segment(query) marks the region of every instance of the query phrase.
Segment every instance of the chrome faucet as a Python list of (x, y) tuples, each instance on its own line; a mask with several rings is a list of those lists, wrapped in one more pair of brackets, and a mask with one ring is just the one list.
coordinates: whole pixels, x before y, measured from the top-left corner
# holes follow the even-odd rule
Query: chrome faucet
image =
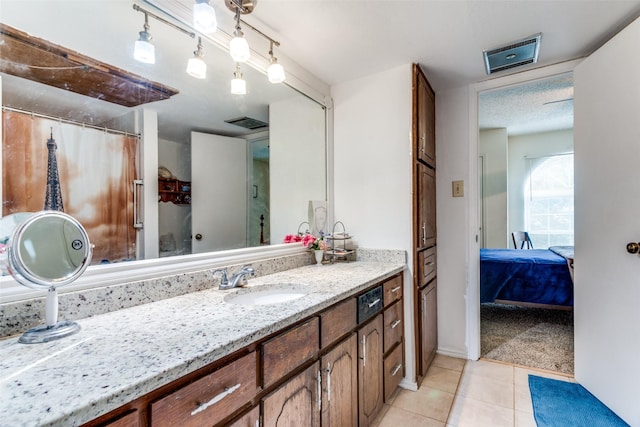
[(220, 290), (224, 290), (247, 285), (247, 276), (255, 276), (255, 270), (249, 265), (244, 265), (239, 271), (234, 274), (229, 278), (226, 268), (218, 269), (214, 270), (212, 274), (221, 273), (221, 281), (219, 287)]

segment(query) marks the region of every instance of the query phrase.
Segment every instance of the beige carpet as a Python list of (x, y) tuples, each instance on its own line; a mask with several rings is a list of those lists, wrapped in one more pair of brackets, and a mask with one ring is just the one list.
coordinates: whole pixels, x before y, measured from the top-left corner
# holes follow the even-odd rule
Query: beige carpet
[(529, 308), (498, 304), (481, 304), (481, 355), (485, 358), (573, 375), (574, 371), (573, 320), (573, 312), (569, 311), (535, 308)]

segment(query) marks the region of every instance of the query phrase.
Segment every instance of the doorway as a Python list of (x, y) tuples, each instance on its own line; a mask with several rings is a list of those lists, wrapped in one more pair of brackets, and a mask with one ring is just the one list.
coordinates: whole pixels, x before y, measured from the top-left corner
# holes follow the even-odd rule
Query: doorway
[[(556, 277), (539, 275), (532, 283), (521, 272), (529, 266), (514, 263), (529, 262), (526, 257), (554, 257), (554, 262), (565, 262), (562, 257), (548, 250), (551, 242), (561, 242), (572, 248), (573, 218), (573, 173), (571, 168), (571, 200), (563, 205), (554, 190), (568, 172), (560, 168), (547, 168), (541, 180), (542, 165), (555, 164), (560, 156), (573, 156), (573, 81), (571, 73), (565, 73), (481, 92), (478, 97), (478, 230), (480, 254), (480, 357), (573, 375), (573, 286), (567, 265), (561, 265), (565, 288), (552, 290), (563, 295), (559, 299), (543, 297), (538, 289), (529, 289), (534, 286), (552, 286)], [(535, 236), (536, 250), (518, 252), (513, 246), (511, 232), (526, 231)], [(509, 265), (497, 276), (489, 269), (506, 265), (486, 262), (496, 253)], [(564, 223), (565, 235), (570, 228), (570, 240), (558, 235), (559, 223)], [(496, 293), (489, 298), (486, 289), (495, 287)]]

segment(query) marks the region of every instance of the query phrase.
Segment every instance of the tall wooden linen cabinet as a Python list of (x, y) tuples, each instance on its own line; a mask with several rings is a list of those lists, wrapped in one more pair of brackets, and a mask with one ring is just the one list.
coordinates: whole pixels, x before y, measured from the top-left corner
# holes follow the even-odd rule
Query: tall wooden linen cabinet
[(437, 289), (436, 266), (436, 175), (435, 116), (435, 95), (424, 73), (418, 64), (413, 64), (413, 71), (413, 177), (413, 217), (414, 241), (413, 248), (414, 270), (414, 303), (416, 342), (416, 368), (419, 384), (425, 375), (436, 353), (437, 347)]

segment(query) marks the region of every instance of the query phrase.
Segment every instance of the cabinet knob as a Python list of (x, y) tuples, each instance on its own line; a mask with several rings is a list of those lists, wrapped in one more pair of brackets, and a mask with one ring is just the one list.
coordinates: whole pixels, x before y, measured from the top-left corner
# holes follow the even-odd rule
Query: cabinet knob
[(203, 236), (202, 235), (198, 233), (198, 234), (195, 235), (195, 239), (199, 241), (202, 240)]
[(628, 253), (633, 254), (638, 254), (640, 251), (640, 243), (630, 242), (632, 243), (628, 243), (626, 247)]

